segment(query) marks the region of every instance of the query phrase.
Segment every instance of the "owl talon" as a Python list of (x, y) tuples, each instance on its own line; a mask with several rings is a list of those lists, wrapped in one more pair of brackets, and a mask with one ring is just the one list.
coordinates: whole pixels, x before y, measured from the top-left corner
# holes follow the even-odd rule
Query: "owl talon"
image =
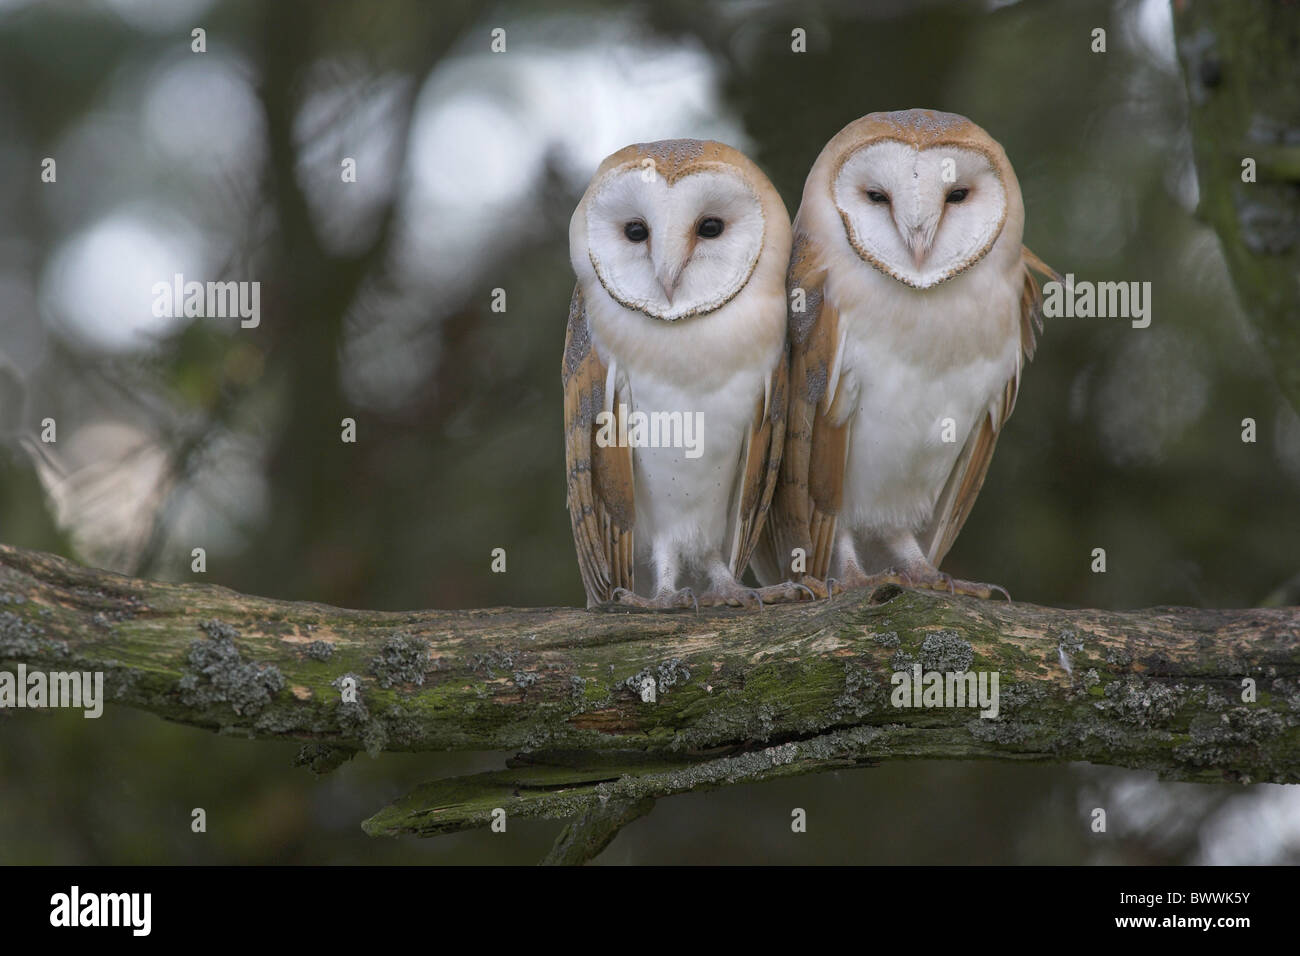
[(658, 592), (652, 599), (636, 594), (627, 588), (619, 587), (613, 590), (609, 604), (653, 610), (684, 609), (688, 608), (698, 611), (699, 604), (691, 588), (685, 588), (675, 591), (668, 589)]
[(891, 585), (897, 587), (908, 588), (915, 587), (911, 576), (904, 571), (897, 569), (889, 569), (875, 574), (867, 574), (859, 568), (850, 567), (845, 570), (845, 577), (843, 581), (836, 580), (835, 583), (840, 586), (842, 591), (864, 588), (876, 589), (882, 587)]
[(999, 585), (974, 582), (958, 579), (936, 569), (919, 568), (911, 570), (908, 576), (915, 582), (911, 586), (916, 588), (946, 591), (950, 594), (977, 597), (983, 599), (991, 599), (996, 594), (1001, 594), (1007, 602), (1012, 600), (1007, 590)]
[(999, 585), (961, 580), (949, 578), (950, 584), (950, 593), (957, 595), (971, 596), (987, 600), (999, 594), (1008, 602), (1013, 601), (1006, 588)]
[(832, 579), (823, 580), (803, 573), (797, 581), (789, 579), (780, 584), (760, 589), (768, 603), (788, 603), (798, 601), (827, 599), (832, 596)]
[(737, 584), (720, 586), (700, 596), (699, 603), (704, 606), (758, 607), (761, 611), (763, 604), (763, 598), (759, 591)]
[(990, 592), (987, 596), (988, 599), (992, 599), (994, 593), (1001, 594), (1004, 599), (1009, 603), (1013, 600), (1010, 595), (1008, 590), (1001, 586), (994, 584), (981, 584), (977, 587), (985, 588)]
[(787, 581), (780, 584), (763, 587), (758, 589), (757, 593), (761, 601), (766, 604), (800, 603), (805, 600), (816, 600), (817, 594), (812, 588), (802, 583)]

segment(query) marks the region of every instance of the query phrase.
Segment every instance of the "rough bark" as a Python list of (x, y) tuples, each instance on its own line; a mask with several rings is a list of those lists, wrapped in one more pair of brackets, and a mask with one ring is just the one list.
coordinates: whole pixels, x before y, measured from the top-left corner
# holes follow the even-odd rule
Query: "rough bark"
[[(1084, 761), (1157, 771), (1162, 777), (1197, 781), (1300, 782), (1300, 609), (1157, 608), (1137, 611), (1067, 610), (892, 589), (758, 611), (636, 613), (560, 608), (398, 612), (358, 611), (247, 596), (218, 586), (148, 582), (82, 567), (52, 555), (0, 545), (0, 670), (24, 662), (29, 669), (103, 671), (109, 701), (219, 732), (305, 740), (300, 761), (323, 773), (358, 750), (519, 750), (505, 770), (428, 783), (365, 821), (370, 834), (433, 834), (489, 824), (498, 808), (510, 816), (578, 818), (551, 854), (557, 863), (588, 857), (659, 796), (902, 758)], [(971, 708), (896, 708), (891, 676), (918, 663), (927, 671), (985, 671), (999, 674), (999, 715), (987, 720)], [(350, 674), (357, 680), (357, 702), (343, 702), (339, 682)], [(1255, 681), (1258, 700), (1243, 702), (1243, 679)], [(647, 678), (654, 678), (655, 702), (642, 700)]]
[[(1200, 214), (1218, 234), (1246, 319), (1256, 329), (1282, 391), (1300, 412), (1300, 65), (1300, 4), (1278, 0), (1174, 0), (1174, 23), (1189, 99), (1191, 128), (1200, 194)], [(1243, 181), (1243, 160), (1254, 160), (1255, 182)]]

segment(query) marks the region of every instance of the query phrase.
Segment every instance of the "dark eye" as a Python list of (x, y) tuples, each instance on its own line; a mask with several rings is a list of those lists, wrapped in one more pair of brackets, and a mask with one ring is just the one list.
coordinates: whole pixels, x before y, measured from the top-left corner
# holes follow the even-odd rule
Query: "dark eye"
[(868, 199), (874, 203), (879, 203), (888, 204), (890, 200), (889, 196), (885, 193), (881, 191), (868, 188), (865, 192)]
[(697, 236), (704, 238), (715, 238), (723, 233), (724, 228), (724, 224), (721, 219), (714, 217), (708, 217), (701, 220), (697, 228)]
[(968, 188), (962, 187), (951, 190), (946, 197), (946, 202), (951, 203), (962, 203), (967, 197), (969, 192)]
[(635, 243), (643, 242), (649, 238), (649, 230), (645, 223), (638, 220), (627, 222), (625, 226), (624, 232), (627, 239)]

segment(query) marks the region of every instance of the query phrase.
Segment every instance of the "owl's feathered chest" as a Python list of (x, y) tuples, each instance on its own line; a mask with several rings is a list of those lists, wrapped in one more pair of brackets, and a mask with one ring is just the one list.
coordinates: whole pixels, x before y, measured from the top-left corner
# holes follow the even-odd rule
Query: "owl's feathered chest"
[(724, 306), (710, 313), (672, 322), (652, 318), (621, 306), (599, 288), (586, 292), (588, 319), (597, 353), (606, 366), (616, 364), (621, 382), (652, 380), (665, 386), (675, 386), (689, 394), (705, 394), (724, 386), (737, 374), (752, 372), (766, 378), (782, 351), (785, 332), (785, 309), (783, 287), (772, 282), (767, 289), (755, 281)]
[(1015, 375), (1020, 356), (1016, 289), (988, 260), (963, 276), (928, 291), (912, 290), (885, 277), (855, 276), (849, 283), (828, 284), (827, 299), (838, 308), (841, 340), (833, 420), (852, 422), (845, 485), (845, 512), (852, 525), (918, 527), (930, 519), (935, 503), (971, 431), (1002, 393), (1007, 379)]
[(937, 376), (988, 361), (1007, 361), (1019, 348), (1019, 301), (1021, 277), (1019, 261), (1003, 255), (1000, 248), (962, 274), (929, 289), (917, 290), (897, 281), (843, 253), (838, 256), (845, 260), (828, 267), (824, 295), (838, 311), (840, 333), (867, 354), (883, 353), (881, 360), (906, 363)]
[(635, 447), (632, 454), (636, 481), (638, 549), (652, 548), (666, 540), (730, 541), (736, 478), (747, 433), (775, 365), (784, 356), (785, 314), (782, 287), (770, 282), (771, 287), (749, 286), (722, 309), (690, 320), (667, 322), (627, 310), (596, 290), (588, 295), (588, 313), (594, 349), (610, 372), (605, 402), (615, 408), (625, 402), (628, 411), (648, 416), (681, 414), (683, 422), (696, 422), (699, 447), (688, 452), (676, 447)]

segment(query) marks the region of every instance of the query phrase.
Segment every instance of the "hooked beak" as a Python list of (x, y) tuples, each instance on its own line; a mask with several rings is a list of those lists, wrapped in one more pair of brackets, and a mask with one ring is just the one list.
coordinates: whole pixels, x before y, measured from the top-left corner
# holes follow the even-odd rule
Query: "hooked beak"
[(894, 221), (896, 230), (910, 253), (914, 268), (920, 270), (932, 246), (939, 222), (939, 216), (928, 216), (920, 209), (901, 209), (894, 207)]
[(684, 249), (666, 248), (662, 257), (656, 256), (653, 261), (657, 283), (660, 287), (669, 306), (671, 306), (685, 265), (686, 258)]
[(922, 226), (916, 226), (908, 229), (905, 233), (906, 243), (911, 254), (913, 263), (916, 268), (920, 269), (929, 251), (933, 237), (932, 233)]
[(671, 307), (680, 277), (680, 269), (667, 269), (661, 268), (656, 270), (656, 278), (667, 302)]

